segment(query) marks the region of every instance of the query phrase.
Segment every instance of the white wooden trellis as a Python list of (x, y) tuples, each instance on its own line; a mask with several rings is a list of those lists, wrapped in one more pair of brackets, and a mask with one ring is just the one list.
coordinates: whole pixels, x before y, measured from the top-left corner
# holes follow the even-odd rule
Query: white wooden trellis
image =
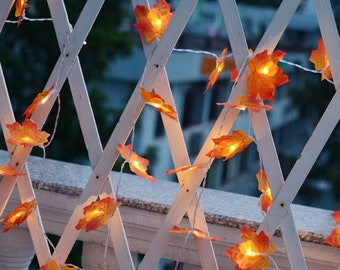
[[(114, 197), (114, 189), (108, 176), (118, 156), (116, 145), (125, 143), (144, 106), (143, 102), (139, 96), (139, 87), (142, 86), (149, 91), (153, 89), (163, 97), (167, 103), (175, 107), (165, 67), (175, 45), (199, 0), (182, 0), (177, 7), (173, 18), (166, 32), (161, 40), (147, 45), (143, 44), (147, 62), (144, 72), (122, 114), (120, 119), (104, 149), (102, 148), (79, 62), (78, 54), (105, 0), (87, 1), (74, 28), (70, 28), (63, 0), (47, 0), (56, 32), (61, 54), (46, 84), (45, 89), (56, 83), (56, 91), (45, 106), (38, 109), (31, 117), (41, 128), (53, 105), (64, 82), (68, 79), (93, 171), (74, 211), (63, 233), (54, 253), (50, 254), (38, 208), (27, 218), (28, 225), (40, 265), (46, 264), (51, 256), (60, 263), (64, 263), (79, 233), (74, 227), (81, 216), (83, 207), (96, 198), (101, 190)], [(340, 95), (336, 91), (333, 98), (316, 128), (286, 180), (284, 181), (265, 111), (258, 113), (251, 113), (251, 121), (260, 155), (267, 174), (275, 202), (259, 227), (270, 237), (280, 225), (289, 261), (292, 269), (307, 269), (290, 206), (297, 193), (339, 119), (340, 113)], [(197, 190), (206, 175), (206, 168), (177, 173), (181, 188), (139, 267), (146, 270), (155, 268), (166, 249), (169, 238), (168, 228), (179, 223), (186, 211), (192, 226), (208, 232), (203, 210), (198, 202)], [(20, 181), (13, 177), (3, 177), (0, 183), (0, 215), (2, 214), (15, 185), (17, 185), (22, 202), (35, 197), (25, 162), (32, 148), (18, 146), (6, 145), (11, 158), (10, 165), (21, 171), (25, 171), (26, 175), (20, 177)], [(336, 90), (340, 83), (340, 63), (336, 61), (340, 48), (340, 44), (334, 18), (329, 0), (313, 0), (321, 32), (329, 58)], [(243, 67), (249, 55), (248, 49), (235, 0), (219, 0), (232, 51), (239, 71)], [(273, 51), (302, 0), (283, 0), (281, 5), (254, 52)], [(120, 269), (135, 269), (129, 250), (124, 228), (118, 209), (109, 221), (110, 234)], [(176, 167), (190, 164), (180, 123), (162, 116), (173, 160)], [(229, 133), (238, 115), (239, 111), (225, 107), (218, 118), (194, 163), (212, 162), (205, 154), (213, 148), (212, 138)], [(3, 73), (0, 65), (0, 117), (4, 138), (10, 137), (5, 125), (15, 121)], [(196, 239), (195, 242), (203, 269), (218, 269), (213, 247), (209, 241)], [(229, 102), (235, 101), (236, 97), (245, 92), (247, 69), (242, 75), (230, 95)], [(0, 31), (1, 31), (15, 0), (2, 0), (0, 12)], [(149, 6), (148, 0), (132, 0), (133, 7), (138, 4)]]

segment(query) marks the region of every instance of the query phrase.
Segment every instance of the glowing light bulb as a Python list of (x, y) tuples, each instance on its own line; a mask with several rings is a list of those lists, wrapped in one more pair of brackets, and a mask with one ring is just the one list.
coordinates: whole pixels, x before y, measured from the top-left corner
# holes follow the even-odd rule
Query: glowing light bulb
[(49, 97), (49, 95), (48, 95), (41, 100), (41, 104), (45, 104)]
[(267, 75), (268, 75), (269, 71), (269, 69), (266, 65), (261, 71), (262, 74)]
[(135, 159), (132, 163), (133, 166), (137, 169), (141, 171), (143, 170), (141, 164), (141, 163), (136, 160)]
[(229, 148), (230, 151), (234, 151), (236, 148), (237, 147), (233, 144), (234, 145), (230, 145)]
[(156, 19), (155, 21), (155, 25), (158, 27), (159, 27), (163, 24), (162, 23), (161, 19)]
[(156, 103), (148, 103), (155, 108), (159, 108), (162, 106), (160, 104)]
[(27, 142), (31, 141), (31, 138), (27, 136), (26, 136), (22, 138), (22, 140)]
[(96, 217), (103, 215), (105, 213), (101, 210), (96, 209), (92, 211), (88, 216), (88, 218), (89, 220)]
[(247, 249), (245, 255), (248, 256), (253, 257), (258, 255), (259, 254), (255, 252), (250, 249)]

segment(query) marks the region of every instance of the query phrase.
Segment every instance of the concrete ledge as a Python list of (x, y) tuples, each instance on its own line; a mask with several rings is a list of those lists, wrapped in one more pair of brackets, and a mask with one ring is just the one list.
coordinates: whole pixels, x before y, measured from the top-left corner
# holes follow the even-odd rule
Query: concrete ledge
[[(119, 189), (119, 198), (123, 203), (120, 209), (122, 217), (127, 234), (131, 251), (138, 253), (145, 253), (148, 246), (162, 221), (178, 191), (179, 187), (177, 183), (159, 180), (155, 183), (151, 183), (130, 174), (124, 174)], [(77, 203), (79, 196), (91, 173), (91, 167), (51, 160), (45, 160), (43, 180), (41, 174), (42, 158), (30, 157), (28, 163), (28, 167), (35, 186), (39, 206), (46, 232), (60, 235), (74, 207)], [(223, 269), (230, 269), (232, 265), (224, 254), (224, 249), (241, 241), (239, 237), (239, 228), (247, 224), (256, 228), (264, 217), (257, 204), (259, 198), (215, 190), (205, 189), (202, 198), (202, 205), (205, 212), (211, 235), (221, 237), (221, 242), (213, 243), (219, 265)], [(293, 205), (292, 209), (301, 240), (307, 262), (310, 269), (336, 269), (340, 264), (340, 254), (338, 250), (323, 244), (324, 238), (336, 227), (331, 216), (332, 211), (297, 205)], [(192, 238), (186, 243), (186, 250), (182, 250), (184, 236), (173, 235), (166, 254), (167, 258), (183, 260), (190, 265), (199, 265), (198, 258)], [(281, 269), (290, 269), (282, 239), (278, 230), (272, 242), (278, 250), (273, 257)], [(88, 233), (81, 233), (80, 240), (104, 244), (106, 240), (106, 228), (103, 227), (96, 231)], [(7, 208), (8, 212), (18, 203), (19, 197), (14, 193)], [(6, 152), (0, 151), (0, 164), (6, 164), (9, 160)], [(120, 175), (116, 172), (112, 172), (111, 176), (115, 188)], [(187, 221), (185, 218), (180, 226), (186, 226)]]

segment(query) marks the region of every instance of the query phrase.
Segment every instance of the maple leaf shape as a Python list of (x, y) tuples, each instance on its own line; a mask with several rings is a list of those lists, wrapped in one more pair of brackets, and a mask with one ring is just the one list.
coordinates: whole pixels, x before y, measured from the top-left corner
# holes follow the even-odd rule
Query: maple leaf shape
[(150, 180), (151, 182), (155, 182), (156, 180), (153, 176), (149, 175), (148, 175), (146, 171), (149, 164), (149, 161), (146, 159), (137, 155), (136, 153), (132, 151), (132, 146), (131, 144), (124, 146), (120, 144), (118, 144), (116, 148), (121, 155), (123, 159), (124, 159), (129, 163), (129, 167), (132, 172), (144, 179)]
[(167, 171), (166, 174), (168, 176), (174, 173), (186, 171), (193, 170), (199, 168), (203, 168), (209, 165), (207, 164), (209, 163), (198, 163), (200, 164), (187, 165), (178, 167), (174, 169), (170, 170)]
[(253, 58), (248, 61), (248, 65), (250, 72), (247, 78), (247, 94), (256, 98), (258, 94), (263, 100), (274, 101), (275, 88), (289, 82), (288, 76), (284, 74), (282, 69), (277, 66), (278, 62), (284, 57), (285, 53), (279, 50), (275, 51), (271, 54), (268, 54), (266, 49), (263, 52), (256, 54)]
[(317, 50), (313, 50), (309, 59), (314, 65), (316, 70), (318, 71), (322, 71), (321, 81), (322, 80), (326, 79), (324, 78), (332, 79), (332, 75), (331, 70), (329, 64), (328, 56), (324, 45), (323, 39), (322, 38), (318, 40), (318, 46)]
[(71, 266), (66, 265), (60, 266), (56, 261), (52, 259), (53, 260), (51, 260), (46, 264), (40, 267), (39, 270), (66, 270), (79, 269)]
[(28, 216), (32, 213), (36, 205), (36, 198), (32, 200), (27, 202), (25, 202), (19, 205), (10, 213), (3, 219), (2, 223), (6, 224), (5, 225), (3, 231), (4, 232), (5, 232), (9, 231), (12, 227), (17, 226), (18, 226), (26, 220)]
[(40, 267), (39, 270), (59, 270), (60, 268), (60, 267), (56, 261), (54, 260), (50, 260), (48, 263)]
[(25, 174), (23, 174), (15, 171), (15, 170), (12, 166), (8, 166), (6, 165), (4, 166), (0, 166), (0, 175), (5, 176), (21, 176)]
[(230, 78), (231, 82), (238, 82), (238, 78), (239, 80), (238, 76), (239, 76), (237, 68), (235, 67), (230, 73)]
[(140, 94), (141, 98), (145, 101), (145, 103), (151, 106), (157, 110), (158, 111), (165, 114), (166, 115), (175, 120), (177, 120), (176, 116), (176, 112), (172, 106), (167, 104), (165, 104), (164, 100), (157, 94), (153, 92), (149, 92), (145, 90), (145, 89), (141, 87), (140, 90)]
[(12, 124), (8, 124), (5, 126), (9, 129), (11, 136), (12, 137), (8, 139), (7, 142), (13, 144), (27, 146), (41, 146), (48, 141), (49, 134), (47, 132), (43, 131), (39, 131), (39, 130), (35, 122), (29, 119), (25, 119), (22, 124), (21, 126), (20, 123), (16, 122)]
[(25, 119), (30, 117), (33, 112), (42, 104), (44, 104), (47, 100), (52, 90), (53, 88), (54, 90), (54, 83), (49, 90), (45, 90), (37, 95), (34, 99), (33, 101), (27, 108), (23, 114), (23, 115)]
[(333, 247), (338, 247), (340, 250), (340, 210), (338, 210), (332, 213), (332, 215), (334, 220), (338, 225), (331, 233), (330, 235), (325, 238), (324, 242), (332, 246)]
[(223, 70), (225, 63), (225, 57), (227, 53), (227, 49), (225, 48), (222, 52), (220, 57), (216, 60), (216, 66), (209, 76), (208, 81), (208, 83), (204, 92), (205, 93), (214, 85), (220, 76)]
[(167, 230), (169, 231), (167, 232), (181, 234), (186, 234), (190, 233), (193, 237), (206, 240), (215, 241), (220, 241), (220, 238), (216, 237), (211, 237), (207, 235), (207, 234), (200, 230), (195, 228), (190, 229), (186, 228), (179, 228), (179, 227), (174, 225), (173, 228)]
[(227, 106), (230, 108), (236, 108), (240, 110), (244, 110), (247, 109), (250, 111), (257, 113), (261, 110), (263, 109), (268, 110), (273, 110), (273, 107), (271, 106), (262, 104), (262, 100), (255, 97), (249, 96), (240, 96), (242, 95), (238, 96), (234, 104), (229, 103), (227, 102), (221, 103), (217, 103), (217, 105)]
[(136, 5), (134, 12), (138, 22), (134, 24), (140, 35), (144, 38), (147, 43), (150, 43), (156, 39), (160, 39), (163, 35), (169, 24), (173, 16), (173, 12), (170, 12), (171, 5), (164, 0), (160, 0), (149, 10), (146, 6), (140, 5)]
[(22, 19), (24, 15), (25, 10), (28, 8), (28, 0), (16, 0), (16, 6), (15, 13), (15, 17), (18, 17), (17, 27), (19, 27), (21, 23)]
[(244, 149), (248, 147), (249, 144), (253, 142), (253, 139), (245, 134), (243, 130), (234, 130), (231, 135), (224, 135), (218, 138), (212, 139), (216, 145), (215, 148), (206, 154), (206, 156), (210, 157), (219, 158), (225, 157), (224, 161), (234, 156), (238, 153), (243, 151)]
[(108, 220), (114, 213), (115, 209), (121, 205), (121, 203), (115, 203), (114, 199), (110, 197), (105, 197), (107, 198), (102, 199), (98, 202), (94, 201), (88, 206), (84, 207), (83, 211), (84, 217), (80, 219), (75, 227), (78, 230), (84, 229), (88, 232), (96, 229), (102, 225), (107, 224)]
[(265, 270), (270, 264), (268, 257), (276, 250), (274, 246), (270, 244), (269, 238), (261, 230), (260, 234), (256, 234), (250, 227), (244, 227), (240, 229), (240, 235), (243, 241), (242, 243), (237, 244), (232, 247), (225, 250), (225, 254), (228, 256), (231, 261), (236, 263), (237, 265), (234, 269), (245, 270)]
[(273, 202), (272, 196), (268, 180), (266, 174), (264, 170), (259, 170), (256, 175), (256, 177), (258, 181), (258, 190), (262, 193), (260, 197), (260, 202), (259, 200), (258, 205), (260, 205), (263, 212), (268, 213), (268, 209), (272, 206)]

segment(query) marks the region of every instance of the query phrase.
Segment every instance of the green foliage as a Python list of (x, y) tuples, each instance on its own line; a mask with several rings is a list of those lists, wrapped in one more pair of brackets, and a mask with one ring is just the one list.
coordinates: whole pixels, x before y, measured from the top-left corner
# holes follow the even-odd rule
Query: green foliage
[[(42, 91), (49, 76), (60, 54), (53, 25), (51, 21), (37, 22), (32, 22), (24, 20), (18, 29), (16, 24), (6, 23), (0, 35), (0, 58), (16, 120), (21, 122), (23, 112), (37, 94)], [(105, 1), (105, 2), (87, 39), (87, 45), (83, 46), (79, 56), (86, 83), (99, 81), (103, 78), (103, 74), (109, 63), (118, 55), (130, 53), (132, 45), (132, 38), (130, 34), (120, 30), (120, 24), (127, 15), (124, 6), (125, 1), (121, 0)], [(88, 156), (86, 151), (70, 93), (68, 84), (66, 82), (61, 91), (61, 111), (56, 135), (53, 142), (47, 150), (47, 157), (69, 161), (81, 162)], [(95, 85), (89, 92), (100, 134), (105, 142), (112, 131), (119, 114), (108, 106), (108, 99), (101, 88)], [(30, 18), (50, 18), (47, 1), (29, 0), (29, 7), (26, 12), (26, 16)], [(86, 1), (65, 1), (71, 25), (74, 26)], [(56, 116), (57, 107), (55, 105), (44, 126), (45, 131), (52, 133)], [(41, 150), (36, 148), (34, 153), (41, 155)], [(2, 138), (0, 147), (6, 149)], [(9, 18), (14, 20), (13, 9)]]

